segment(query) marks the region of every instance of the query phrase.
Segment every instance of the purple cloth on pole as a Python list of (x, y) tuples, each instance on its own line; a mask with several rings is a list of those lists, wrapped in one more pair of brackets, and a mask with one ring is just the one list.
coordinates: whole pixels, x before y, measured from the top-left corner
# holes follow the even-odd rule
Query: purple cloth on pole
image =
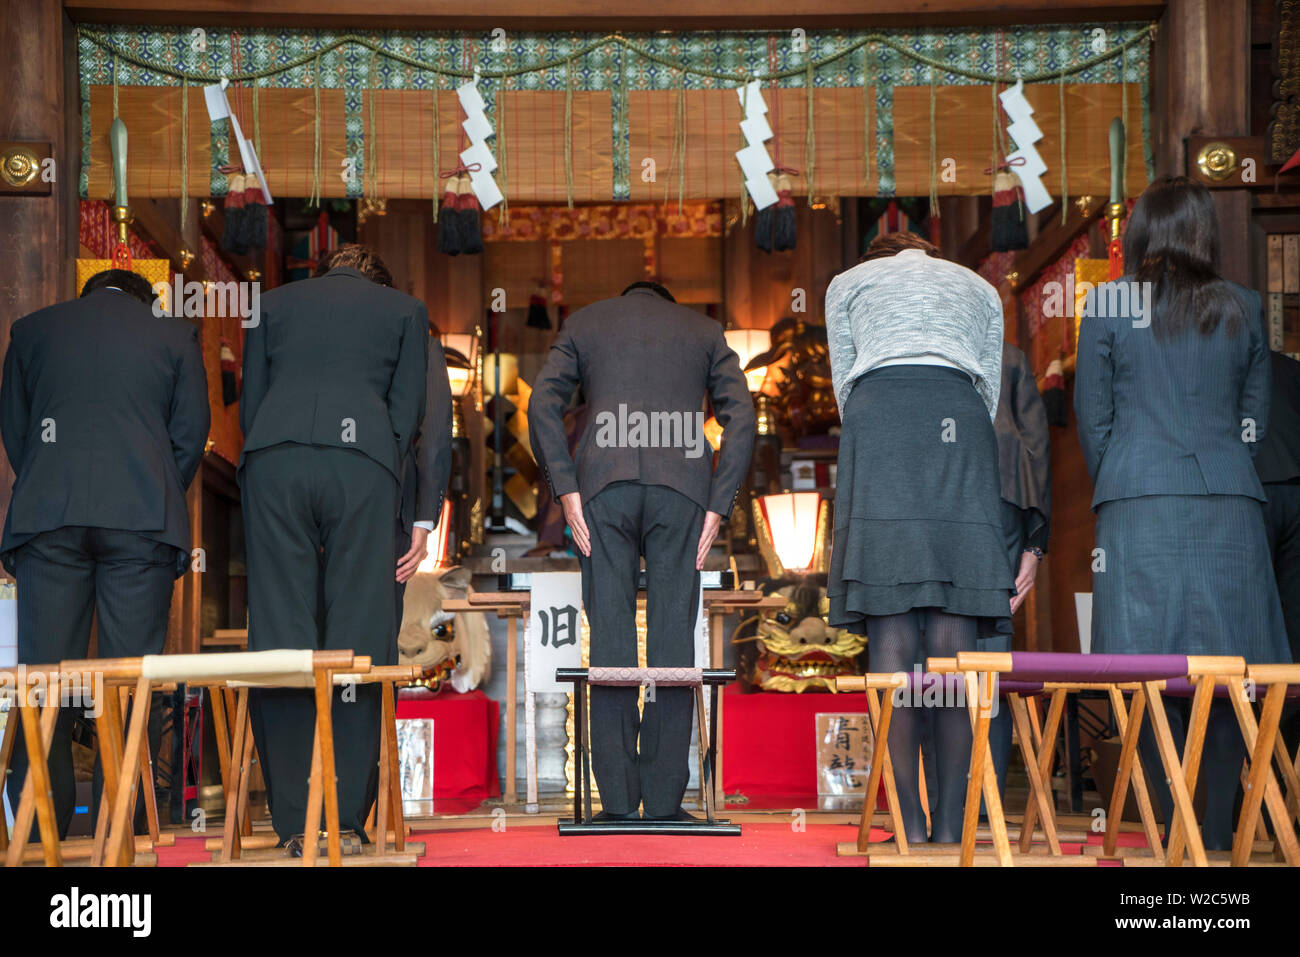
[(1187, 674), (1187, 657), (1182, 655), (1113, 654), (1048, 653), (1044, 652), (1012, 652), (1012, 670), (1008, 677), (1020, 681), (1073, 682), (1122, 682), (1151, 681), (1174, 678), (1185, 678)]
[[(1185, 678), (1169, 679), (1164, 690), (1165, 696), (1182, 697), (1192, 697), (1197, 686)], [(1285, 695), (1285, 700), (1290, 701), (1300, 700), (1300, 685), (1289, 685)], [(1270, 686), (1257, 684), (1254, 690), (1254, 700), (1258, 702), (1262, 701)], [(1227, 699), (1229, 690), (1221, 684), (1215, 687), (1214, 697)]]
[(1000, 695), (1015, 693), (1022, 695), (1034, 695), (1043, 692), (1043, 681), (1026, 681), (1011, 679), (1013, 680), (999, 680), (998, 687)]

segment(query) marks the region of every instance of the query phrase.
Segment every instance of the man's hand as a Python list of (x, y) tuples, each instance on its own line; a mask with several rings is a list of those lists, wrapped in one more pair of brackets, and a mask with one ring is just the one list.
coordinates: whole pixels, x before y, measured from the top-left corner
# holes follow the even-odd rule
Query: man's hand
[(396, 582), (403, 583), (408, 581), (416, 571), (419, 565), (427, 555), (427, 541), (430, 533), (427, 529), (417, 526), (413, 526), (411, 534), (411, 544), (409, 550), (398, 560), (396, 572)]
[(590, 557), (591, 551), (590, 537), (583, 514), (580, 493), (574, 492), (560, 496), (560, 501), (566, 521), (572, 533), (574, 541), (584, 557)]
[(1022, 554), (1019, 569), (1015, 583), (1017, 592), (1011, 599), (1011, 612), (1014, 614), (1027, 597), (1029, 591), (1033, 588), (1040, 559), (1036, 554), (1025, 550)]
[(723, 517), (718, 513), (710, 511), (706, 513), (697, 550), (696, 566), (697, 570), (703, 570), (704, 564), (708, 554), (717, 536)]

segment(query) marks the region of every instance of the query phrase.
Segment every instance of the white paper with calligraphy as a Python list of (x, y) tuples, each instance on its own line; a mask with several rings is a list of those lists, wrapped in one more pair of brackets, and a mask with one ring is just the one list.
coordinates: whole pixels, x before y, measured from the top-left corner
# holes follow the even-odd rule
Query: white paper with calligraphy
[(872, 737), (867, 715), (863, 713), (817, 713), (816, 718), (817, 750), (817, 785), (819, 797), (825, 796), (861, 798), (865, 792), (872, 754)]
[(573, 688), (572, 683), (560, 683), (555, 680), (556, 668), (581, 668), (581, 628), (582, 598), (581, 574), (577, 572), (533, 573), (531, 577), (530, 615), (525, 635), (528, 648), (526, 659), (526, 686), (529, 692), (570, 692)]
[(432, 800), (434, 792), (434, 720), (429, 718), (396, 720), (402, 800), (407, 801)]
[(703, 588), (699, 585), (697, 601), (697, 617), (694, 630), (695, 642), (695, 654), (694, 667), (701, 668), (708, 668), (712, 667), (710, 660), (710, 637), (708, 627), (709, 623), (704, 613), (703, 596)]

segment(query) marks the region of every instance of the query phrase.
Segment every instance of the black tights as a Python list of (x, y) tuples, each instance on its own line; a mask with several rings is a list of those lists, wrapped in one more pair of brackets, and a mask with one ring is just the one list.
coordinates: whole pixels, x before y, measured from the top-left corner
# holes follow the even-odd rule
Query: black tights
[[(1208, 718), (1198, 782), (1203, 782), (1205, 805), (1202, 817), (1201, 832), (1205, 850), (1230, 850), (1232, 846), (1234, 808), (1246, 749), (1230, 701), (1214, 700)], [(1170, 824), (1173, 819), (1173, 801), (1148, 715), (1144, 715), (1139, 738), (1139, 751), (1144, 771), (1157, 799), (1165, 829), (1164, 840), (1167, 845)], [(1190, 716), (1190, 702), (1163, 698), (1163, 702), (1174, 744), (1181, 757), (1184, 747), (1187, 723)]]
[[(918, 777), (919, 752), (925, 715), (910, 706), (910, 694), (894, 709), (889, 732), (889, 750), (899, 797), (899, 808), (909, 843), (939, 842), (952, 844), (960, 840), (972, 738), (968, 712), (964, 706), (933, 708), (938, 795), (929, 797), (933, 808), (931, 836), (926, 834), (925, 815), (920, 801)], [(867, 617), (866, 628), (870, 644), (870, 670), (874, 673), (910, 672), (929, 657), (954, 657), (958, 651), (975, 651), (977, 630), (975, 618), (949, 614), (937, 608), (926, 608), (895, 615)], [(921, 630), (925, 636), (922, 650)]]

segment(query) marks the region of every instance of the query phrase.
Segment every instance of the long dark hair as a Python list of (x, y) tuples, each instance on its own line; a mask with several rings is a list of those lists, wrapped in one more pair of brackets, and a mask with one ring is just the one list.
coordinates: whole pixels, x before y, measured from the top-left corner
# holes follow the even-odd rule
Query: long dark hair
[(1224, 321), (1227, 335), (1235, 335), (1245, 321), (1242, 305), (1219, 274), (1219, 224), (1209, 190), (1184, 176), (1165, 177), (1153, 181), (1137, 199), (1122, 241), (1126, 273), (1136, 283), (1149, 283), (1153, 294), (1147, 308), (1153, 309), (1152, 327), (1158, 336), (1171, 337), (1193, 327), (1202, 335), (1210, 334)]

